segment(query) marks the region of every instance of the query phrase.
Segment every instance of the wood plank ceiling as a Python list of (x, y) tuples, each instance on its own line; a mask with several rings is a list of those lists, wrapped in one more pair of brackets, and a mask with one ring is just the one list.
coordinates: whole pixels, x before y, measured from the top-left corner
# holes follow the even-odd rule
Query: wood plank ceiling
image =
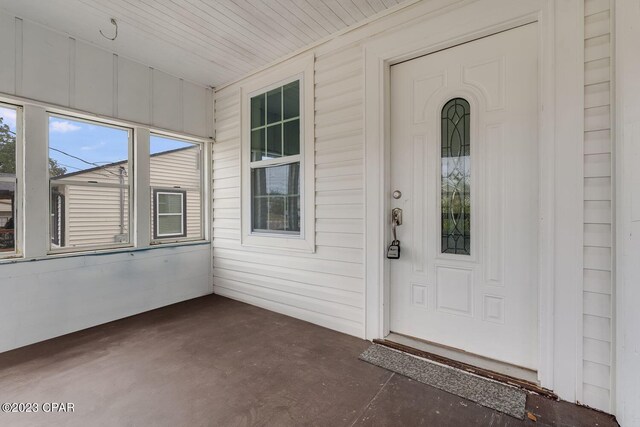
[[(0, 7), (21, 18), (39, 23), (180, 77), (205, 85), (218, 86), (237, 79), (248, 73), (302, 48), (409, 0), (46, 0), (0, 0)], [(111, 41), (99, 35), (100, 28), (107, 35), (113, 35), (113, 28), (109, 22), (111, 16), (119, 22), (119, 32), (117, 40)]]

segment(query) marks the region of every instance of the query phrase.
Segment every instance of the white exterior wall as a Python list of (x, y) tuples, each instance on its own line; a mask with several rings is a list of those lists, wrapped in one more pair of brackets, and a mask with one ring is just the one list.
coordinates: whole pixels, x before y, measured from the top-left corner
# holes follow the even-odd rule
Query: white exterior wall
[(24, 222), (26, 260), (0, 260), (0, 352), (8, 350), (195, 297), (211, 293), (211, 251), (209, 242), (181, 246), (134, 249), (111, 253), (46, 256), (48, 238), (46, 230), (49, 191), (47, 181), (46, 156), (47, 121), (44, 108), (51, 106), (87, 114), (119, 119), (149, 127), (205, 137), (212, 136), (212, 94), (209, 90), (59, 33), (0, 11), (0, 98), (26, 102), (25, 154), (27, 165), (24, 181), (26, 196), (21, 214), (28, 213)]
[[(214, 206), (214, 292), (271, 309), (361, 337), (365, 336), (362, 319), (364, 309), (363, 248), (364, 199), (363, 83), (364, 79), (362, 49), (364, 42), (389, 30), (384, 21), (403, 26), (398, 17), (402, 12), (366, 25), (361, 29), (338, 37), (313, 49), (316, 55), (315, 75), (316, 225), (317, 253), (301, 255), (246, 247), (240, 244), (240, 150), (241, 138), (239, 82), (217, 91), (215, 95), (216, 143), (213, 148)], [(566, 355), (567, 364), (577, 371), (576, 382), (566, 385), (581, 402), (605, 411), (612, 411), (613, 334), (612, 313), (612, 187), (611, 170), (612, 149), (611, 124), (611, 14), (608, 0), (586, 0), (584, 4), (585, 73), (584, 78), (584, 234), (579, 240), (584, 242), (584, 283), (570, 283), (569, 288), (583, 289), (574, 297), (578, 308), (576, 341), (582, 343), (578, 361)], [(416, 17), (407, 13), (406, 22)]]
[(612, 128), (611, 111), (612, 63), (611, 14), (609, 0), (585, 0), (585, 51), (584, 55), (585, 65), (584, 167), (584, 266), (583, 303), (583, 394), (582, 403), (606, 411), (611, 411), (612, 351), (612, 293), (613, 231), (612, 220)]
[(615, 182), (616, 254), (615, 285), (615, 354), (616, 366), (614, 371), (615, 383), (615, 413), (620, 424), (625, 427), (640, 426), (640, 325), (640, 228), (640, 56), (637, 51), (640, 38), (640, 1), (615, 1), (615, 11), (615, 99), (615, 163), (616, 167)]
[(363, 143), (363, 67), (361, 46), (357, 44), (340, 50), (317, 56), (315, 63), (315, 181), (316, 253), (296, 253), (245, 247), (241, 246), (240, 173), (240, 92), (235, 86), (219, 91), (215, 96), (216, 142), (213, 148), (213, 213), (214, 292), (306, 320), (359, 337), (364, 337), (364, 295), (363, 246), (364, 242)]
[(17, 18), (0, 10), (0, 55), (2, 62), (0, 69), (0, 95), (7, 94), (103, 116), (134, 122), (198, 136), (211, 136), (211, 91), (205, 87), (199, 86), (125, 58), (28, 21)]

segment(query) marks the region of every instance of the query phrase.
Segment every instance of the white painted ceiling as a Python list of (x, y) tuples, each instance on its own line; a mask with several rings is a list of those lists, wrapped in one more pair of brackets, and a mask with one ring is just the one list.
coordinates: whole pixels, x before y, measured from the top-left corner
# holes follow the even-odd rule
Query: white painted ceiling
[[(30, 20), (99, 46), (110, 51), (191, 81), (210, 86), (220, 86), (313, 43), (408, 0), (0, 0), (0, 8), (26, 20)], [(113, 42), (100, 35), (100, 29), (108, 36), (113, 35), (114, 29), (110, 22), (111, 16), (118, 21), (119, 35)]]

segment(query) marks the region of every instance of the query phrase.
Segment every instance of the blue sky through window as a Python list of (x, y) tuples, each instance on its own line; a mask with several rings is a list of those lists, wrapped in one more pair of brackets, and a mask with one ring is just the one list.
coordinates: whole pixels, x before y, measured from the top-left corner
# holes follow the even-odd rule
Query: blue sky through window
[[(68, 173), (76, 172), (121, 161), (128, 159), (128, 152), (129, 142), (127, 130), (60, 117), (50, 116), (49, 121), (49, 156), (58, 162), (59, 166), (66, 168)], [(193, 145), (178, 140), (152, 135), (151, 140), (151, 154), (167, 151)]]

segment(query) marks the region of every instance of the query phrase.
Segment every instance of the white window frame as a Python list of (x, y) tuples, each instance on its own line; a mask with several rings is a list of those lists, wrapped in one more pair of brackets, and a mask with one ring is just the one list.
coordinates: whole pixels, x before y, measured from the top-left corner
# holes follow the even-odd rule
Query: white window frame
[[(242, 119), (241, 167), (242, 171), (241, 179), (242, 245), (307, 252), (315, 252), (315, 196), (314, 135), (314, 54), (308, 54), (277, 66), (247, 80), (240, 88)], [(285, 85), (296, 80), (300, 80), (300, 154), (278, 158), (251, 162), (251, 98), (260, 94)], [(300, 162), (300, 233), (269, 231), (252, 231), (252, 214), (251, 169), (283, 165)]]
[(16, 165), (15, 178), (6, 178), (0, 177), (0, 182), (15, 183), (14, 206), (13, 218), (14, 224), (14, 251), (0, 252), (0, 259), (15, 258), (22, 257), (23, 253), (21, 248), (22, 240), (22, 218), (24, 214), (23, 207), (23, 160), (23, 108), (18, 105), (0, 102), (0, 107), (16, 110), (16, 140), (15, 163)]
[[(186, 225), (187, 218), (186, 199), (186, 190), (172, 190), (154, 189), (154, 197), (155, 201), (154, 212), (154, 240), (174, 237), (186, 237), (187, 232)], [(161, 195), (180, 196), (181, 213), (161, 213), (159, 210), (159, 196)], [(159, 222), (158, 220), (160, 216), (177, 216), (179, 215), (181, 219), (180, 224), (181, 228), (179, 233), (175, 233), (161, 234), (159, 231)]]
[[(151, 171), (150, 163), (152, 156), (150, 153), (151, 143), (151, 138), (155, 136), (187, 143), (193, 144), (199, 148), (199, 159), (200, 189), (188, 187), (172, 187), (152, 186), (149, 181), (149, 186), (152, 198), (154, 190), (167, 190), (167, 192), (184, 190), (186, 198), (186, 192), (198, 190), (200, 199), (200, 233), (198, 236), (188, 237), (188, 229), (185, 227), (185, 237), (156, 237), (155, 230), (157, 226), (154, 218), (153, 229), (151, 235), (150, 245), (161, 245), (165, 244), (203, 241), (207, 240), (207, 233), (205, 225), (209, 222), (206, 214), (209, 204), (206, 195), (209, 194), (209, 187), (207, 183), (209, 175), (206, 170), (205, 165), (209, 164), (209, 156), (207, 156), (207, 151), (210, 146), (204, 140), (162, 131), (151, 129), (149, 135), (149, 153), (147, 158), (150, 181)], [(154, 205), (154, 217), (157, 209)], [(151, 215), (149, 215), (149, 221), (151, 221)], [(139, 223), (138, 226), (143, 226)]]
[[(101, 244), (72, 247), (66, 247), (56, 248), (52, 246), (51, 239), (51, 230), (50, 221), (47, 221), (47, 242), (48, 254), (54, 254), (83, 252), (107, 249), (117, 249), (134, 247), (133, 232), (134, 226), (134, 214), (135, 196), (133, 193), (133, 182), (135, 181), (134, 170), (135, 159), (134, 158), (134, 132), (132, 128), (110, 122), (98, 120), (92, 120), (71, 114), (64, 114), (54, 111), (47, 111), (47, 169), (50, 149), (49, 142), (49, 137), (50, 131), (48, 127), (51, 116), (52, 117), (86, 123), (99, 126), (104, 126), (127, 131), (128, 135), (127, 184), (100, 183), (98, 182), (82, 181), (77, 179), (63, 179), (55, 180), (55, 184), (52, 184), (51, 178), (48, 179), (48, 211), (50, 216), (51, 208), (51, 191), (52, 185), (64, 184), (76, 186), (91, 187), (101, 187), (125, 189), (128, 193), (127, 201), (128, 205), (127, 228), (127, 241), (122, 243), (115, 242), (107, 244)], [(67, 220), (69, 215), (64, 215)], [(69, 240), (65, 237), (65, 243)], [(46, 175), (49, 176), (48, 170)]]

